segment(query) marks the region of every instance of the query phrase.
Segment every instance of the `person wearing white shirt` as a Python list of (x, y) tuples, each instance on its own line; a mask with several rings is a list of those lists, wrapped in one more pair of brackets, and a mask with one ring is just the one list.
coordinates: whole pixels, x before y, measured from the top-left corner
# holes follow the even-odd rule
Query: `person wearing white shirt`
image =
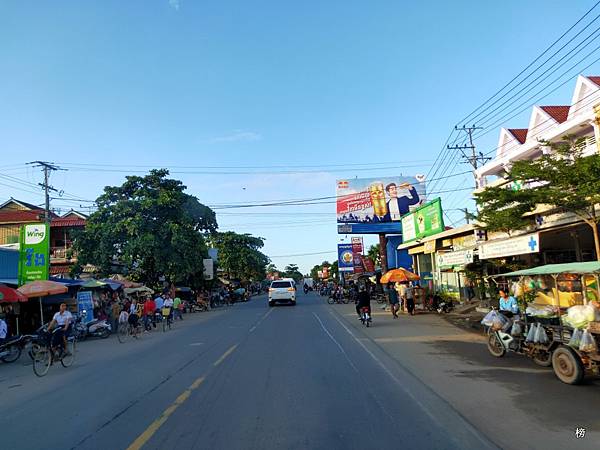
[(49, 333), (56, 328), (56, 331), (52, 334), (51, 345), (55, 346), (56, 343), (62, 336), (64, 345), (64, 349), (66, 349), (66, 335), (72, 322), (72, 315), (67, 309), (66, 303), (61, 303), (59, 312), (55, 313), (52, 320), (49, 324), (47, 329)]

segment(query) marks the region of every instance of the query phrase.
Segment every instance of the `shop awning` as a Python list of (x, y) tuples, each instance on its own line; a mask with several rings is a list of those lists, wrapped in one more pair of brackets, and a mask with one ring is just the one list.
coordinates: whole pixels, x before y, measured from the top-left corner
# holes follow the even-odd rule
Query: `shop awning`
[(581, 262), (557, 264), (550, 264), (522, 270), (496, 275), (493, 277), (509, 276), (507, 277), (524, 276), (546, 275), (566, 273), (573, 274), (585, 274), (600, 273), (600, 261), (593, 261), (591, 262)]

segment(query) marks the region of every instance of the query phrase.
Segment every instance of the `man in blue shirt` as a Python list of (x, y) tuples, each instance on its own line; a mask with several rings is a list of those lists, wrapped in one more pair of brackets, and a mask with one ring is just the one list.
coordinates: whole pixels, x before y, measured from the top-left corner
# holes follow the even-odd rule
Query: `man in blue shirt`
[(163, 307), (164, 301), (162, 297), (162, 296), (159, 295), (155, 300), (156, 309), (157, 311), (161, 311)]
[(504, 290), (500, 290), (499, 309), (501, 311), (507, 311), (513, 314), (518, 314), (519, 310), (517, 300), (513, 297), (508, 295), (508, 293)]

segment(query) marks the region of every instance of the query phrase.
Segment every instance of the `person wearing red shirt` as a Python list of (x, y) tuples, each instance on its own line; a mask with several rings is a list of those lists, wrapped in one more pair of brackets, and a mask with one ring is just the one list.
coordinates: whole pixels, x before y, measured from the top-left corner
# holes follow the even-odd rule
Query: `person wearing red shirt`
[(145, 301), (143, 310), (144, 316), (144, 322), (145, 330), (148, 331), (150, 330), (150, 321), (152, 324), (156, 329), (156, 324), (154, 321), (154, 314), (156, 309), (156, 305), (153, 299), (149, 296)]

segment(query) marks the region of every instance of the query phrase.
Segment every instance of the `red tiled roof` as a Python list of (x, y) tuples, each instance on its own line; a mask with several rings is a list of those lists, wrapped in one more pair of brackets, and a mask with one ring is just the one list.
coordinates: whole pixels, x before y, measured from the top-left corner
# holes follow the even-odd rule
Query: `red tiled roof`
[(559, 123), (562, 123), (566, 121), (569, 113), (570, 106), (564, 106), (541, 106), (539, 107), (552, 117)]
[(44, 216), (44, 212), (39, 210), (38, 211), (18, 210), (10, 210), (8, 211), (0, 211), (0, 223), (23, 223), (38, 222), (43, 220)]
[(70, 273), (71, 267), (72, 266), (66, 265), (51, 265), (49, 269), (49, 273), (52, 274), (61, 274)]
[(587, 78), (591, 81), (599, 86), (600, 86), (600, 76), (589, 76), (585, 77)]
[(84, 227), (86, 224), (86, 220), (78, 218), (74, 219), (75, 218), (53, 218), (51, 222), (51, 227)]
[(508, 130), (522, 145), (526, 140), (526, 138), (528, 133), (528, 129), (508, 129)]

